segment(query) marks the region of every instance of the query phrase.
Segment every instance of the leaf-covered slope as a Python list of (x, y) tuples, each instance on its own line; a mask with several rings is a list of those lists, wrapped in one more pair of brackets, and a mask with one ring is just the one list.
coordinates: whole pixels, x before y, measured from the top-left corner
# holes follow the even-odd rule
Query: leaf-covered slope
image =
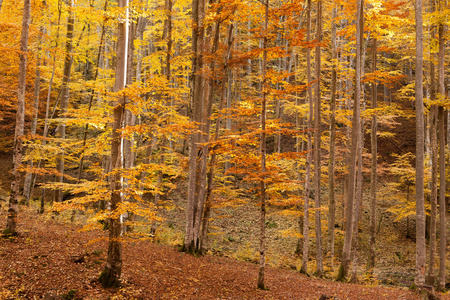
[[(154, 244), (148, 241), (129, 242), (124, 245), (123, 275), (123, 287), (119, 290), (103, 290), (96, 280), (105, 262), (105, 242), (88, 242), (105, 236), (103, 232), (79, 232), (79, 227), (35, 214), (30, 208), (20, 211), (19, 224), (21, 235), (14, 239), (0, 239), (0, 299), (30, 299), (53, 295), (64, 296), (68, 299), (146, 299), (318, 299), (323, 295), (340, 299), (419, 299), (414, 293), (405, 289), (378, 286), (374, 287), (337, 283), (325, 280), (310, 278), (293, 271), (269, 268), (267, 272), (267, 285), (270, 290), (262, 291), (256, 289), (257, 265), (225, 258), (211, 256), (197, 257), (182, 253), (171, 247)], [(6, 210), (1, 210), (0, 219), (0, 227), (4, 226)]]

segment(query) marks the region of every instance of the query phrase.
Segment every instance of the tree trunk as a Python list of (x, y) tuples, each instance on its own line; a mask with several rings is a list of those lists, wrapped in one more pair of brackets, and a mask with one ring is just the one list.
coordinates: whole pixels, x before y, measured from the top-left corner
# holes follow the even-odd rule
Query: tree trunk
[(267, 35), (268, 25), (269, 0), (266, 0), (264, 4), (265, 6), (265, 15), (263, 29), (263, 41), (262, 46), (263, 50), (262, 69), (261, 96), (262, 96), (261, 103), (262, 101), (261, 110), (261, 138), (260, 142), (261, 162), (261, 173), (262, 178), (261, 183), (261, 193), (260, 222), (260, 253), (259, 270), (257, 286), (260, 289), (266, 289), (265, 282), (265, 266), (266, 260), (265, 256), (266, 248), (265, 225), (266, 207), (266, 184), (265, 182), (266, 164), (266, 100), (268, 89), (266, 76), (267, 62), (267, 45), (268, 39)]
[(11, 183), (11, 190), (9, 202), (9, 207), (7, 217), (6, 227), (3, 233), (7, 235), (17, 235), (17, 224), (18, 204), (20, 189), (20, 173), (18, 169), (22, 162), (22, 155), (24, 128), (26, 83), (26, 73), (29, 30), (30, 21), (31, 1), (29, 0), (24, 0), (23, 14), (19, 58), (20, 59), (19, 66), (18, 91), (17, 106), (15, 130), (15, 135), (13, 151), (13, 180)]
[[(372, 162), (371, 169), (370, 201), (370, 214), (369, 237), (369, 254), (367, 264), (367, 271), (371, 274), (373, 274), (373, 268), (375, 267), (376, 245), (376, 212), (377, 190), (377, 113), (375, 112), (372, 117), (371, 136), (371, 158)], [(376, 72), (377, 68), (377, 40), (376, 38), (373, 39), (372, 56), (372, 72)], [(377, 83), (373, 81), (372, 86), (372, 107), (375, 111), (377, 109)]]
[(348, 187), (347, 210), (347, 218), (345, 228), (345, 234), (342, 260), (337, 277), (337, 280), (342, 281), (348, 274), (351, 257), (351, 250), (353, 233), (354, 203), (356, 183), (357, 152), (360, 140), (361, 129), (360, 128), (360, 108), (361, 86), (361, 64), (362, 36), (364, 21), (364, 0), (357, 0), (357, 12), (356, 47), (356, 59), (355, 74), (356, 72), (355, 86), (352, 127), (351, 152), (350, 158)]
[[(445, 121), (444, 108), (440, 105), (438, 114), (439, 124), (438, 136), (439, 142), (439, 170), (440, 174), (439, 193), (439, 226), (440, 224), (439, 232), (440, 238), (439, 259), (439, 270), (438, 287), (441, 291), (445, 289), (446, 279), (446, 239), (446, 198), (445, 200), (446, 182), (445, 155)], [(445, 44), (444, 37), (445, 25), (441, 23), (439, 26), (439, 34), (438, 71), (439, 77), (438, 90), (440, 97), (445, 97), (445, 76), (444, 72), (445, 54)], [(439, 1), (439, 10), (442, 11), (443, 1)]]
[(422, 7), (422, 0), (415, 0), (416, 47), (415, 87), (416, 113), (416, 272), (415, 283), (418, 287), (425, 283), (426, 259), (425, 224), (424, 185), (424, 119), (423, 96), (423, 30)]
[[(33, 118), (31, 124), (31, 135), (35, 135), (36, 133), (38, 116), (39, 108), (40, 82), (41, 78), (40, 66), (41, 68), (41, 47), (43, 31), (43, 27), (40, 28), (37, 55), (37, 62), (35, 74), (35, 79), (33, 99), (34, 99), (33, 112)], [(32, 172), (28, 172), (25, 176), (24, 182), (23, 195), (25, 198), (28, 206), (32, 191), (31, 185), (32, 187)], [(31, 158), (26, 164), (31, 168), (33, 168), (34, 163)]]
[(331, 99), (330, 104), (331, 108), (330, 127), (330, 149), (328, 169), (329, 200), (328, 223), (328, 250), (330, 257), (331, 270), (334, 270), (334, 256), (335, 240), (334, 236), (335, 216), (336, 207), (335, 190), (335, 163), (336, 141), (336, 96), (337, 74), (337, 54), (336, 31), (336, 24), (335, 19), (337, 16), (337, 8), (335, 2), (332, 11), (331, 39), (332, 63), (331, 86)]
[[(111, 199), (110, 208), (113, 213), (121, 202), (121, 188), (120, 175), (122, 151), (121, 150), (121, 129), (123, 121), (125, 108), (125, 96), (119, 96), (118, 101), (114, 107), (111, 148), (111, 170), (113, 173), (111, 180)], [(121, 224), (118, 216), (109, 219), (110, 228), (107, 261), (104, 269), (99, 279), (103, 287), (119, 286), (122, 267), (122, 245), (120, 240), (121, 230)], [(124, 10), (125, 16), (119, 21), (118, 28), (117, 56), (114, 92), (120, 92), (125, 86), (127, 75), (127, 55), (128, 33), (128, 0), (119, 0), (118, 6)]]
[[(101, 35), (100, 40), (100, 44), (98, 49), (96, 65), (93, 81), (96, 81), (98, 77), (100, 65), (101, 56), (104, 51), (104, 40), (106, 28), (106, 20), (103, 21)], [(84, 153), (87, 140), (87, 136), (89, 127), (89, 123), (86, 123), (83, 135), (83, 139), (82, 148), (80, 155), (80, 159), (78, 173), (78, 180), (81, 180), (82, 171), (83, 169)], [(92, 111), (91, 110), (94, 97), (95, 89), (92, 89), (89, 97), (88, 112)], [(108, 0), (105, 0), (104, 10), (106, 12), (108, 4)]]
[[(58, 139), (65, 140), (65, 131), (66, 123), (64, 119), (66, 116), (69, 99), (70, 90), (69, 86), (71, 73), (73, 46), (74, 22), (74, 17), (73, 8), (74, 4), (73, 0), (71, 0), (67, 2), (68, 6), (69, 13), (67, 27), (65, 51), (65, 55), (63, 73), (63, 78), (61, 90), (61, 96), (60, 109), (59, 113), (61, 118), (63, 119), (58, 126), (57, 135)], [(57, 177), (57, 182), (61, 183), (63, 182), (64, 168), (64, 152), (62, 147), (60, 143), (58, 143), (60, 148), (57, 157), (56, 162), (56, 166), (58, 174)], [(61, 189), (55, 189), (55, 201), (58, 202), (62, 201), (63, 194)]]
[[(321, 76), (321, 48), (319, 44), (315, 48), (315, 78), (316, 82), (315, 101), (314, 114), (315, 112), (314, 121), (314, 182), (315, 208), (314, 212), (315, 216), (316, 251), (316, 272), (319, 277), (323, 275), (322, 239), (321, 226), (321, 201), (320, 197), (321, 193), (321, 160), (320, 156), (321, 144), (321, 90), (320, 82)], [(317, 7), (316, 42), (321, 43), (322, 25), (322, 1), (318, 0)]]
[[(312, 159), (312, 131), (313, 109), (313, 101), (311, 84), (312, 80), (311, 75), (311, 58), (310, 49), (308, 46), (306, 50), (307, 86), (308, 84), (307, 91), (309, 103), (309, 112), (307, 124), (307, 154), (305, 170), (305, 194), (304, 199), (303, 222), (303, 247), (301, 272), (306, 274), (308, 270), (309, 242), (309, 209), (310, 187), (310, 178)], [(307, 42), (310, 42), (311, 28), (311, 0), (307, 0)]]

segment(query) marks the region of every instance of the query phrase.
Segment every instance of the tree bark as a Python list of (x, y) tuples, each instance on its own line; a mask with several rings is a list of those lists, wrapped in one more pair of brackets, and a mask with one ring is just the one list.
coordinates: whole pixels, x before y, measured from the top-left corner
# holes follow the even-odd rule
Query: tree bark
[(314, 178), (315, 212), (314, 210), (315, 218), (316, 250), (316, 273), (319, 277), (323, 275), (323, 264), (321, 222), (321, 209), (321, 160), (320, 154), (321, 146), (321, 88), (320, 84), (321, 76), (321, 48), (320, 46), (322, 30), (322, 1), (318, 0), (317, 5), (316, 43), (318, 43), (315, 48), (315, 78), (316, 82), (315, 101), (314, 114), (315, 112), (314, 121)]
[(257, 287), (260, 289), (266, 289), (265, 282), (265, 266), (266, 260), (265, 256), (266, 248), (265, 223), (266, 209), (266, 185), (265, 181), (266, 165), (266, 98), (268, 93), (268, 89), (266, 76), (267, 62), (268, 22), (269, 6), (269, 0), (266, 0), (264, 4), (265, 6), (265, 15), (263, 29), (263, 41), (262, 45), (263, 51), (262, 68), (261, 97), (262, 95), (261, 103), (262, 101), (261, 110), (261, 135), (260, 139), (261, 165), (261, 173), (262, 179), (260, 184), (261, 186), (261, 196), (260, 219), (260, 254), (259, 269)]
[[(204, 36), (205, 36), (203, 23), (205, 6), (204, 0), (193, 0), (192, 9), (192, 19), (193, 23), (192, 30), (192, 45), (193, 49), (192, 68), (192, 80), (191, 85), (192, 93), (192, 121), (202, 124), (203, 120), (203, 97), (204, 79), (200, 72), (203, 66), (203, 54)], [(189, 164), (188, 200), (185, 237), (183, 248), (184, 251), (192, 253), (198, 252), (199, 241), (195, 239), (195, 218), (197, 214), (197, 210), (199, 198), (199, 188), (200, 180), (198, 176), (200, 169), (199, 163), (203, 154), (202, 150), (199, 146), (202, 141), (202, 135), (199, 130), (191, 134), (190, 141)]]
[[(446, 279), (446, 236), (446, 198), (445, 200), (446, 182), (445, 155), (445, 119), (444, 108), (440, 105), (438, 114), (439, 124), (439, 170), (440, 174), (439, 193), (439, 233), (440, 237), (439, 258), (439, 272), (438, 287), (441, 291), (445, 289)], [(445, 25), (441, 23), (439, 26), (439, 43), (438, 62), (439, 86), (438, 90), (440, 98), (445, 96), (445, 76), (444, 72), (445, 54), (445, 44), (444, 37)], [(439, 8), (442, 12), (443, 1), (439, 1)]]
[[(370, 201), (370, 213), (369, 236), (369, 254), (367, 264), (367, 271), (371, 274), (373, 274), (373, 270), (375, 266), (376, 248), (376, 212), (377, 190), (377, 120), (377, 115), (376, 111), (372, 114), (371, 139), (371, 157), (372, 161), (371, 170)], [(376, 38), (373, 39), (372, 56), (372, 72), (376, 72), (377, 68), (377, 40)], [(377, 109), (377, 83), (374, 81), (372, 84), (372, 108), (375, 110)]]
[[(65, 133), (66, 123), (65, 119), (69, 100), (70, 88), (69, 88), (71, 72), (73, 48), (74, 20), (74, 14), (73, 12), (74, 2), (75, 1), (71, 0), (67, 2), (68, 6), (69, 13), (67, 27), (65, 51), (65, 55), (63, 71), (63, 78), (61, 90), (61, 96), (59, 116), (63, 119), (58, 126), (57, 137), (62, 140), (65, 139)], [(58, 143), (60, 148), (57, 156), (56, 163), (57, 172), (58, 172), (57, 178), (56, 182), (63, 183), (64, 167), (64, 152), (63, 148), (60, 143)], [(55, 201), (58, 202), (62, 201), (63, 194), (61, 189), (55, 189)]]
[(422, 0), (415, 0), (416, 49), (415, 84), (416, 116), (416, 269), (415, 284), (418, 286), (422, 286), (425, 282), (426, 260), (425, 224), (424, 185), (424, 119), (423, 96), (423, 29), (422, 6)]
[(330, 130), (330, 150), (328, 168), (329, 201), (328, 222), (328, 250), (330, 258), (331, 269), (334, 269), (334, 258), (335, 238), (334, 234), (335, 218), (336, 205), (335, 192), (335, 163), (336, 141), (336, 97), (337, 75), (337, 51), (336, 34), (337, 28), (335, 20), (337, 16), (337, 8), (335, 2), (332, 11), (331, 37), (332, 63), (331, 86), (330, 107), (331, 105)]
[[(308, 270), (309, 242), (309, 212), (310, 184), (311, 180), (310, 178), (312, 159), (312, 134), (313, 108), (312, 84), (311, 67), (311, 58), (310, 49), (308, 46), (306, 50), (307, 86), (307, 91), (309, 103), (309, 113), (307, 123), (307, 154), (305, 170), (305, 194), (304, 199), (303, 222), (303, 242), (302, 261), (301, 272), (306, 274)], [(307, 0), (307, 35), (306, 39), (309, 43), (311, 32), (311, 0)]]
[[(121, 191), (120, 171), (122, 167), (121, 162), (122, 153), (121, 148), (121, 130), (124, 117), (125, 105), (125, 96), (118, 94), (125, 86), (127, 75), (128, 20), (128, 0), (119, 0), (118, 5), (123, 10), (124, 14), (118, 24), (118, 33), (117, 52), (116, 71), (114, 89), (118, 96), (118, 100), (114, 107), (112, 132), (111, 151), (111, 170), (113, 173), (111, 180), (111, 198), (110, 208), (113, 213), (122, 200)], [(110, 230), (109, 235), (107, 262), (103, 271), (99, 279), (103, 287), (119, 286), (122, 267), (122, 244), (120, 239), (121, 233), (121, 223), (118, 216), (109, 219)]]
[[(35, 136), (36, 132), (39, 108), (40, 83), (41, 77), (40, 66), (41, 68), (41, 47), (43, 31), (43, 27), (41, 27), (39, 34), (39, 42), (38, 40), (39, 45), (37, 51), (37, 62), (35, 74), (35, 79), (33, 99), (34, 99), (33, 112), (33, 118), (31, 124), (31, 135)], [(28, 172), (25, 176), (24, 182), (23, 195), (25, 197), (27, 206), (31, 197), (32, 189), (32, 172)], [(30, 168), (33, 168), (34, 163), (31, 158), (27, 163)]]
[(26, 85), (26, 74), (29, 31), (30, 22), (31, 0), (24, 0), (21, 36), (20, 44), (19, 63), (18, 93), (14, 143), (13, 150), (13, 180), (11, 183), (11, 190), (7, 218), (6, 227), (3, 233), (7, 235), (17, 235), (17, 224), (18, 206), (20, 190), (20, 173), (18, 169), (22, 162), (22, 155), (24, 128), (25, 107)]
[(354, 206), (356, 182), (357, 152), (360, 141), (360, 108), (361, 86), (361, 64), (362, 38), (361, 34), (363, 30), (364, 20), (364, 0), (358, 0), (357, 3), (356, 54), (356, 63), (355, 70), (356, 76), (355, 80), (352, 128), (351, 151), (350, 159), (347, 201), (347, 218), (345, 228), (344, 248), (343, 249), (342, 261), (338, 271), (337, 280), (342, 281), (348, 274), (351, 257), (351, 251), (353, 232)]

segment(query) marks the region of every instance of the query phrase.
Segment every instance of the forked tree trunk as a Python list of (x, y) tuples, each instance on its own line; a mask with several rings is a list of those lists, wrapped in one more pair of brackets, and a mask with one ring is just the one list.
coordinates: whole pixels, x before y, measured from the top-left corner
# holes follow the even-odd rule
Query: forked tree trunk
[[(195, 229), (196, 216), (198, 215), (197, 210), (199, 199), (201, 185), (203, 181), (199, 176), (201, 169), (200, 163), (203, 153), (200, 145), (203, 141), (202, 134), (199, 130), (191, 134), (190, 141), (189, 164), (188, 197), (188, 203), (186, 211), (187, 217), (184, 245), (183, 250), (187, 252), (194, 253), (199, 252), (199, 242), (196, 238)], [(203, 100), (204, 78), (200, 72), (203, 66), (203, 51), (205, 31), (203, 22), (204, 18), (205, 5), (204, 0), (193, 0), (192, 7), (192, 19), (193, 23), (192, 30), (192, 45), (193, 49), (192, 68), (192, 80), (191, 84), (192, 88), (192, 121), (202, 124), (204, 120), (203, 115)]]
[(13, 180), (11, 183), (11, 191), (10, 195), (6, 226), (3, 234), (12, 235), (17, 235), (17, 224), (18, 204), (20, 189), (20, 173), (18, 169), (22, 162), (22, 155), (24, 128), (25, 106), (26, 82), (26, 72), (27, 60), (28, 44), (31, 4), (31, 0), (24, 0), (22, 27), (20, 44), (19, 63), (18, 93), (14, 143), (13, 152)]
[(314, 184), (315, 206), (314, 214), (315, 218), (316, 251), (316, 275), (320, 277), (323, 275), (323, 259), (322, 248), (321, 217), (321, 158), (320, 154), (321, 146), (321, 88), (320, 84), (321, 76), (321, 48), (320, 46), (322, 30), (322, 1), (318, 0), (317, 5), (316, 43), (318, 43), (315, 48), (315, 73), (316, 87), (315, 91), (314, 120)]
[(263, 51), (262, 68), (261, 97), (262, 95), (261, 116), (261, 135), (260, 139), (261, 165), (261, 173), (262, 179), (260, 184), (261, 188), (260, 226), (260, 252), (259, 271), (257, 285), (258, 289), (266, 289), (265, 282), (265, 266), (266, 260), (265, 256), (266, 248), (265, 223), (266, 209), (266, 184), (265, 182), (266, 164), (266, 100), (268, 89), (266, 76), (267, 62), (268, 22), (269, 4), (269, 0), (266, 0), (264, 4), (265, 6), (265, 15), (263, 29), (263, 41), (262, 45)]
[[(111, 180), (111, 199), (110, 208), (113, 213), (121, 202), (121, 188), (120, 175), (122, 153), (121, 148), (121, 134), (120, 130), (123, 122), (125, 106), (125, 96), (119, 96), (117, 103), (114, 104), (111, 149), (111, 170), (113, 173)], [(99, 279), (103, 287), (119, 286), (122, 267), (122, 244), (120, 239), (121, 233), (121, 224), (118, 216), (109, 219), (110, 230), (109, 235), (107, 262), (103, 271)], [(118, 33), (116, 70), (114, 90), (117, 93), (125, 87), (127, 72), (127, 55), (128, 33), (128, 0), (119, 0), (118, 5), (123, 11), (124, 15), (119, 22), (118, 27)]]
[(424, 119), (423, 96), (423, 29), (422, 6), (422, 0), (415, 0), (416, 49), (415, 84), (416, 116), (416, 269), (415, 284), (418, 286), (422, 286), (425, 282), (426, 260), (425, 222), (424, 184)]
[(348, 274), (350, 264), (353, 233), (354, 206), (356, 182), (357, 152), (360, 139), (361, 130), (360, 127), (360, 108), (361, 86), (361, 81), (362, 37), (361, 35), (364, 22), (363, 20), (364, 4), (363, 0), (357, 0), (356, 43), (356, 63), (355, 70), (356, 76), (355, 80), (352, 128), (351, 151), (350, 158), (347, 203), (347, 218), (345, 226), (345, 234), (342, 260), (337, 277), (337, 281), (342, 281)]

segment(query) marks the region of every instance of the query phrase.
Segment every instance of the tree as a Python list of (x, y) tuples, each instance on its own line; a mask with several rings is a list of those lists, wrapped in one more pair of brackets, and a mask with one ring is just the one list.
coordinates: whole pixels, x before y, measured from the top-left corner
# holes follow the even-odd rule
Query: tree
[(266, 74), (267, 70), (267, 48), (268, 34), (269, 4), (269, 0), (265, 0), (263, 4), (265, 6), (265, 10), (263, 30), (263, 41), (262, 45), (263, 51), (262, 69), (261, 96), (261, 129), (260, 142), (261, 164), (261, 174), (262, 178), (260, 184), (261, 188), (260, 193), (261, 200), (260, 209), (260, 254), (259, 269), (257, 287), (260, 289), (266, 289), (264, 277), (265, 273), (265, 266), (266, 260), (265, 256), (266, 246), (265, 228), (266, 226), (265, 222), (266, 210), (266, 184), (265, 180), (266, 174), (266, 133), (266, 99), (268, 90)]
[(336, 160), (335, 162), (336, 150), (336, 98), (337, 76), (337, 72), (338, 68), (337, 63), (337, 56), (336, 27), (337, 9), (335, 2), (332, 9), (331, 39), (332, 63), (331, 85), (330, 90), (330, 99), (331, 113), (330, 122), (330, 153), (328, 167), (328, 173), (329, 179), (328, 183), (329, 187), (329, 200), (328, 223), (328, 250), (330, 255), (331, 267), (334, 268), (335, 237), (334, 233), (336, 204), (335, 193), (335, 168)]
[(26, 74), (28, 49), (29, 27), (31, 18), (30, 14), (31, 8), (31, 0), (24, 0), (21, 37), (20, 42), (20, 51), (19, 56), (20, 60), (19, 67), (19, 77), (16, 118), (14, 142), (13, 153), (13, 175), (14, 179), (11, 183), (11, 189), (6, 227), (3, 233), (7, 235), (17, 235), (17, 222), (18, 206), (20, 190), (20, 177), (19, 167), (22, 162), (22, 154), (24, 131), (25, 105), (26, 81)]
[(315, 223), (316, 245), (316, 260), (317, 268), (316, 272), (318, 276), (323, 276), (322, 244), (321, 223), (321, 209), (320, 211), (321, 203), (320, 197), (321, 177), (321, 162), (320, 158), (321, 144), (321, 88), (320, 84), (321, 76), (321, 46), (320, 46), (322, 30), (322, 1), (318, 0), (317, 5), (316, 41), (317, 43), (315, 51), (315, 77), (316, 83), (314, 113), (315, 113), (314, 120), (314, 175), (315, 209)]
[[(69, 85), (70, 81), (71, 70), (73, 58), (72, 59), (73, 46), (74, 24), (74, 12), (73, 14), (74, 0), (67, 1), (68, 5), (69, 13), (67, 25), (66, 41), (65, 50), (63, 74), (63, 80), (61, 90), (60, 115), (63, 119), (58, 126), (58, 138), (65, 139), (66, 131), (66, 126), (64, 118), (66, 118), (67, 109), (69, 101), (70, 89)], [(64, 167), (64, 154), (60, 152), (56, 159), (57, 170), (59, 174), (57, 176), (57, 182), (63, 183)], [(57, 189), (55, 192), (55, 201), (59, 202), (62, 201), (62, 197), (63, 197), (61, 189)], [(60, 151), (63, 151), (60, 144), (59, 145)]]
[[(439, 231), (440, 237), (439, 260), (439, 271), (438, 288), (444, 291), (446, 280), (446, 243), (447, 239), (446, 226), (446, 198), (445, 200), (446, 182), (445, 155), (445, 122), (444, 107), (439, 105), (438, 117), (439, 127), (438, 131), (439, 149), (439, 173), (440, 178), (439, 189), (439, 225), (440, 223)], [(445, 54), (445, 40), (444, 42), (445, 25), (441, 22), (439, 23), (438, 36), (439, 49), (438, 56), (438, 69), (439, 79), (438, 88), (439, 98), (445, 96), (445, 76), (444, 72)], [(439, 1), (439, 10), (443, 11), (443, 1)]]
[[(309, 107), (309, 110), (307, 122), (307, 154), (305, 170), (305, 194), (304, 199), (303, 222), (303, 242), (302, 261), (301, 272), (306, 274), (308, 266), (309, 246), (309, 212), (310, 190), (310, 185), (311, 181), (310, 177), (312, 160), (312, 136), (313, 106), (312, 85), (311, 70), (311, 60), (310, 47), (306, 47), (306, 62), (307, 84), (307, 91)], [(307, 35), (306, 39), (307, 43), (310, 41), (311, 27), (311, 0), (307, 0)]]
[[(375, 267), (376, 249), (376, 213), (377, 191), (377, 132), (378, 128), (377, 119), (377, 114), (378, 113), (374, 112), (372, 116), (371, 131), (371, 156), (372, 162), (371, 169), (371, 173), (370, 200), (370, 214), (369, 237), (369, 254), (367, 264), (367, 271), (371, 274), (373, 274), (373, 268)], [(372, 52), (372, 72), (376, 72), (377, 68), (377, 39), (373, 37)], [(372, 84), (372, 107), (375, 111), (377, 109), (377, 83), (375, 80)]]
[(351, 149), (348, 182), (347, 206), (346, 215), (345, 235), (342, 260), (337, 277), (337, 280), (342, 281), (348, 274), (351, 256), (350, 258), (352, 244), (353, 230), (354, 211), (357, 165), (357, 153), (360, 141), (361, 128), (360, 123), (360, 108), (361, 86), (361, 61), (362, 41), (363, 37), (362, 35), (364, 23), (364, 0), (357, 0), (357, 7), (356, 34), (356, 50), (355, 81), (354, 96), (353, 113), (352, 128)]
[[(112, 174), (110, 192), (111, 190), (110, 208), (112, 212), (115, 212), (122, 200), (121, 192), (120, 171), (122, 166), (121, 135), (120, 129), (122, 128), (125, 106), (125, 95), (119, 92), (125, 87), (127, 75), (127, 58), (128, 36), (128, 0), (119, 0), (119, 7), (123, 9), (121, 18), (118, 25), (117, 57), (114, 90), (118, 98), (117, 102), (114, 107), (111, 146), (111, 160)], [(99, 279), (103, 287), (108, 287), (117, 286), (120, 282), (120, 278), (122, 270), (122, 244), (120, 240), (122, 225), (118, 215), (113, 213), (109, 220), (109, 237), (107, 262), (103, 271)]]
[[(201, 198), (202, 191), (200, 189), (205, 185), (204, 178), (199, 178), (201, 171), (202, 154), (206, 155), (202, 150), (200, 145), (203, 141), (202, 131), (200, 130), (192, 133), (190, 137), (189, 168), (188, 195), (188, 205), (186, 210), (187, 216), (186, 229), (183, 250), (192, 253), (200, 252), (200, 243), (199, 238), (200, 232), (195, 231), (197, 219), (201, 217), (202, 213), (198, 211), (199, 204), (203, 202)], [(192, 100), (191, 104), (192, 114), (192, 121), (201, 124), (205, 121), (203, 100), (204, 100), (203, 91), (204, 79), (201, 73), (203, 65), (203, 53), (205, 30), (204, 25), (205, 5), (204, 0), (193, 0), (192, 5), (192, 81), (191, 85), (192, 89)]]
[(425, 213), (424, 190), (424, 123), (423, 100), (423, 30), (422, 7), (422, 0), (415, 0), (415, 16), (416, 52), (415, 81), (415, 98), (416, 120), (416, 271), (415, 284), (419, 286), (423, 285), (425, 281), (426, 253), (425, 232)]

